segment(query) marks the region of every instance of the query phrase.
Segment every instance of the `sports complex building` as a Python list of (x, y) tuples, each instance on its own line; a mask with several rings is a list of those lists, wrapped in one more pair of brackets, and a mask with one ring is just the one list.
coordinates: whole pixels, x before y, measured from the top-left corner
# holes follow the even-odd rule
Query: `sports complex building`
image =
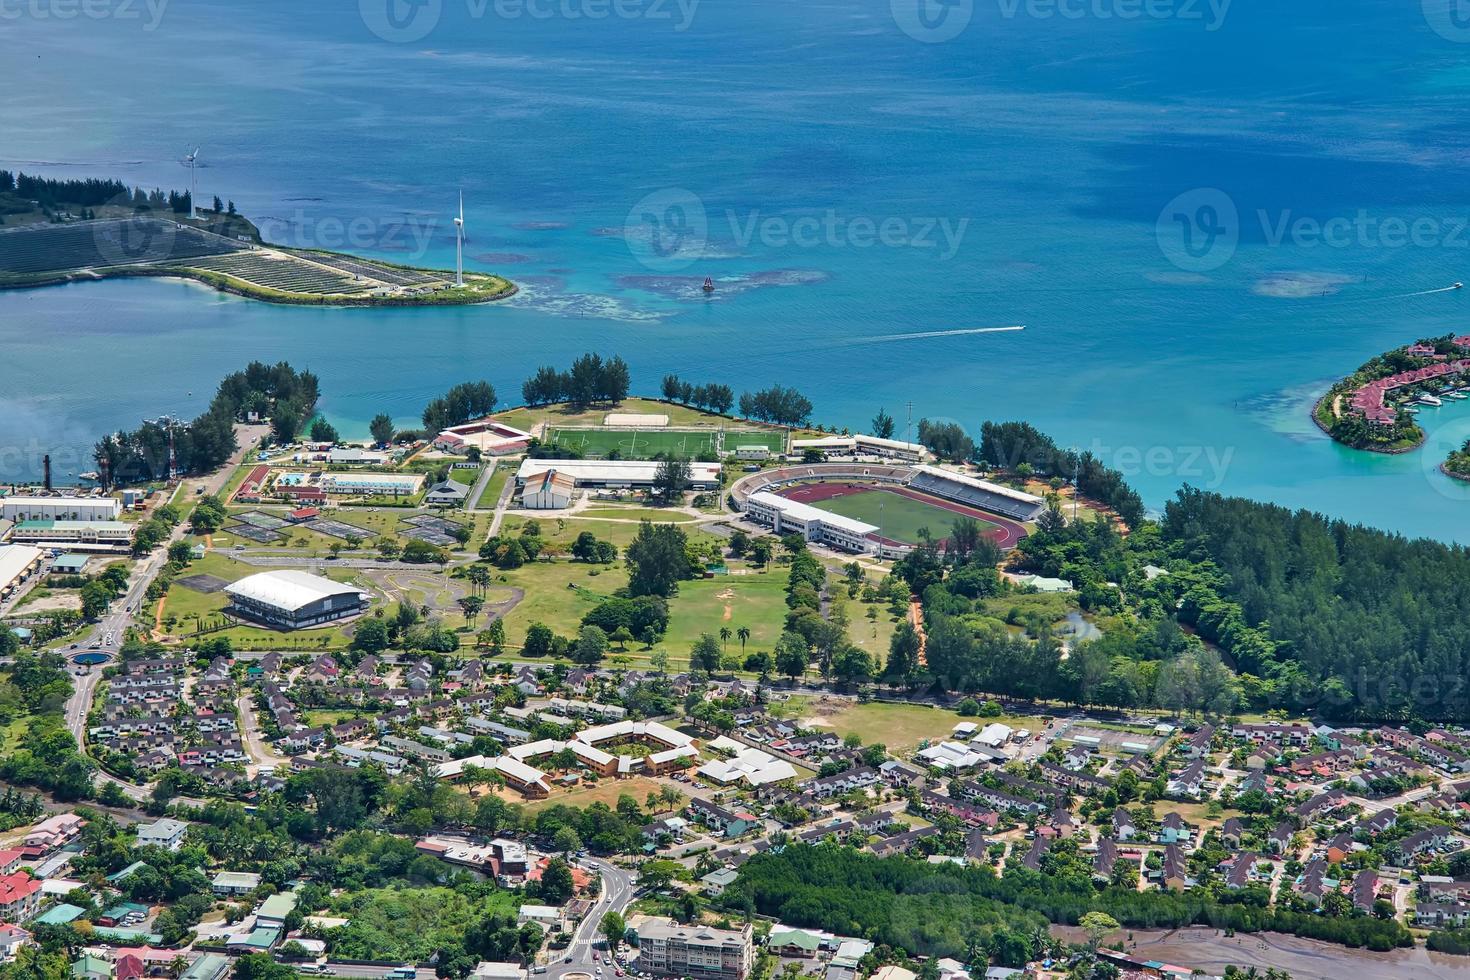
[(301, 571), (283, 570), (253, 574), (228, 585), (224, 589), (233, 611), (241, 616), (278, 629), (300, 629), (336, 620), (359, 613), (366, 608), (370, 595), (359, 587)]
[(751, 521), (780, 533), (799, 533), (807, 540), (850, 553), (900, 557), (920, 541), (925, 533), (941, 542), (957, 517), (970, 517), (979, 523), (983, 533), (1003, 548), (1013, 547), (1027, 532), (1023, 525), (1036, 519), (1045, 510), (1045, 501), (1040, 497), (963, 474), (931, 466), (868, 465), (827, 463), (785, 467), (753, 474), (732, 486), (729, 501)]
[[(651, 489), (654, 485), (661, 462), (656, 460), (525, 459), (515, 475), (516, 486), (524, 491), (530, 485), (534, 494), (539, 487), (538, 478), (551, 471), (568, 480), (577, 488), (614, 489)], [(703, 491), (718, 489), (721, 481), (721, 466), (717, 463), (690, 462), (689, 489)]]

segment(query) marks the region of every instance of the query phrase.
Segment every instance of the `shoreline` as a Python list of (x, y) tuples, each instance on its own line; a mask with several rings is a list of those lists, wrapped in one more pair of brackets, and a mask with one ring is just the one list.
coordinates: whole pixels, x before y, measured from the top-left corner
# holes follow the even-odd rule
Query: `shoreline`
[(241, 285), (232, 278), (186, 267), (161, 267), (135, 266), (100, 270), (88, 269), (49, 274), (24, 282), (0, 282), (0, 291), (19, 291), (119, 279), (173, 279), (200, 284), (214, 291), (274, 305), (332, 308), (420, 308), (487, 305), (513, 297), (520, 291), (517, 283), (496, 275), (507, 287), (492, 295), (436, 298), (431, 297), (370, 297), (326, 296), (316, 298), (309, 294), (280, 293)]
[(1319, 411), (1329, 399), (1335, 397), (1331, 388), (1314, 403), (1309, 415), (1314, 425), (1333, 442), (1350, 450), (1367, 452), (1390, 456), (1402, 455), (1418, 451), (1427, 442), (1427, 433), (1420, 425), (1418, 438), (1413, 444), (1406, 446), (1389, 447), (1367, 446), (1355, 446), (1342, 441), (1333, 436), (1328, 426), (1324, 424), (1319, 416)]

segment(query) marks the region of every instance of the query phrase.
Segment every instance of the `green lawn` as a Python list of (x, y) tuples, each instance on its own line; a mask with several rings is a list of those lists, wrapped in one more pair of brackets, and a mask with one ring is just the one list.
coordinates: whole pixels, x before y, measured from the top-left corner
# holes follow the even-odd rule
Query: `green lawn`
[(638, 521), (647, 520), (657, 523), (688, 523), (696, 521), (696, 517), (684, 512), (654, 508), (636, 507), (619, 508), (615, 507), (596, 507), (578, 511), (568, 519), (575, 520), (583, 520), (606, 519)]
[(852, 704), (826, 716), (803, 713), (798, 717), (821, 721), (822, 727), (843, 736), (855, 733), (867, 744), (877, 742), (899, 751), (914, 749), (923, 740), (938, 741), (949, 737), (957, 723), (968, 720), (981, 725), (997, 722), (1014, 728), (1025, 727), (1034, 731), (1040, 728), (1039, 719), (1032, 717), (964, 718), (954, 711), (922, 705), (871, 702), (866, 704)]
[(475, 509), (493, 510), (508, 479), (512, 476), (514, 467), (508, 464), (502, 465), (496, 464), (496, 469), (487, 482), (485, 489), (474, 505)]
[[(196, 615), (207, 621), (210, 616), (223, 610), (228, 602), (223, 590), (211, 593), (198, 592), (174, 581), (164, 600), (164, 632), (178, 636), (196, 629)], [(275, 645), (281, 647), (313, 648), (323, 645), (332, 648), (344, 647), (347, 641), (339, 629), (327, 628), (285, 633), (254, 627), (238, 626), (210, 635), (225, 635), (238, 646), (246, 648), (262, 645)], [(230, 583), (268, 569), (233, 561), (218, 553), (212, 553), (192, 562), (179, 578), (199, 574), (210, 575)], [(371, 586), (357, 570), (327, 566), (325, 574), (336, 581), (353, 582), (371, 590)], [(150, 604), (138, 615), (151, 629), (155, 616), (156, 604)], [(170, 618), (176, 620), (172, 629), (167, 625)]]
[(706, 413), (690, 407), (670, 404), (651, 399), (630, 397), (615, 406), (599, 405), (576, 411), (566, 404), (519, 408), (496, 414), (495, 419), (517, 428), (528, 430), (541, 423), (548, 423), (553, 426), (564, 425), (602, 425), (608, 413), (633, 414), (660, 414), (668, 416), (671, 425), (709, 425), (730, 424), (730, 419)]
[[(919, 529), (927, 528), (937, 540), (948, 536), (949, 530), (959, 515), (942, 507), (883, 490), (868, 490), (836, 498), (811, 502), (812, 507), (879, 526), (884, 536), (909, 544), (919, 543)], [(983, 531), (997, 526), (977, 519)]]
[(592, 429), (553, 429), (548, 432), (548, 442), (574, 450), (588, 458), (604, 458), (616, 454), (623, 459), (644, 459), (663, 454), (671, 454), (691, 458), (714, 452), (716, 437), (714, 431), (662, 430), (645, 431)]
[[(718, 637), (720, 628), (727, 627), (733, 631), (743, 626), (752, 632), (745, 649), (771, 651), (782, 630), (786, 613), (785, 590), (788, 574), (786, 568), (773, 568), (768, 573), (743, 575), (725, 575), (681, 583), (678, 595), (670, 601), (670, 625), (663, 644), (676, 664), (687, 660), (692, 646), (701, 633), (707, 632)], [(732, 636), (726, 647), (730, 653), (740, 653), (739, 640)]]
[(449, 471), (449, 480), (453, 482), (467, 487), (471, 487), (479, 477), (481, 471), (477, 468), (459, 467), (452, 467)]

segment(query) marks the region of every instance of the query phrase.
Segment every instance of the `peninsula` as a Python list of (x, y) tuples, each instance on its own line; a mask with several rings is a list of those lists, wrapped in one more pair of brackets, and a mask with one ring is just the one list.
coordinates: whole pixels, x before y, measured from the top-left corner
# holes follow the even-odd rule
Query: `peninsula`
[(53, 181), (0, 170), (0, 289), (26, 288), (119, 277), (168, 277), (192, 279), (225, 292), (271, 303), (331, 306), (422, 306), (478, 304), (514, 295), (516, 285), (499, 276), (467, 272), (458, 283), (455, 272), (392, 263), (331, 251), (277, 246), (264, 241), (256, 225), (216, 198), (211, 209), (195, 209), (189, 192), (134, 189), (110, 180)]
[(1423, 339), (1377, 356), (1331, 387), (1313, 408), (1313, 417), (1318, 426), (1336, 441), (1356, 449), (1393, 454), (1411, 451), (1421, 446), (1426, 436), (1414, 417), (1423, 406), (1438, 407), (1444, 399), (1459, 400), (1467, 398), (1463, 377), (1470, 368), (1470, 335), (1446, 336)]

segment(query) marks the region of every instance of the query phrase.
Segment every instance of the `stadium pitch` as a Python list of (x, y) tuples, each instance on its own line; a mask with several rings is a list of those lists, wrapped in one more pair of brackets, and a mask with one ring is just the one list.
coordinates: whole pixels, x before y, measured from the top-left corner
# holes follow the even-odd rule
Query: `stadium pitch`
[(814, 483), (795, 486), (780, 491), (780, 495), (831, 513), (865, 522), (881, 528), (878, 537), (895, 543), (913, 545), (920, 542), (919, 530), (926, 527), (934, 540), (941, 542), (948, 538), (954, 521), (961, 516), (971, 517), (979, 523), (982, 533), (1004, 548), (1014, 545), (1026, 532), (1019, 524), (996, 515), (986, 514), (975, 509), (895, 487), (841, 483)]
[[(680, 456), (693, 459), (703, 456), (712, 456), (716, 451), (718, 434), (714, 429), (691, 430), (663, 429), (653, 430), (605, 429), (554, 429), (548, 433), (547, 442), (578, 452), (586, 458), (646, 459), (662, 455)], [(785, 433), (760, 430), (726, 430), (724, 434), (724, 448), (729, 453), (739, 446), (762, 445), (776, 455), (784, 451)]]

